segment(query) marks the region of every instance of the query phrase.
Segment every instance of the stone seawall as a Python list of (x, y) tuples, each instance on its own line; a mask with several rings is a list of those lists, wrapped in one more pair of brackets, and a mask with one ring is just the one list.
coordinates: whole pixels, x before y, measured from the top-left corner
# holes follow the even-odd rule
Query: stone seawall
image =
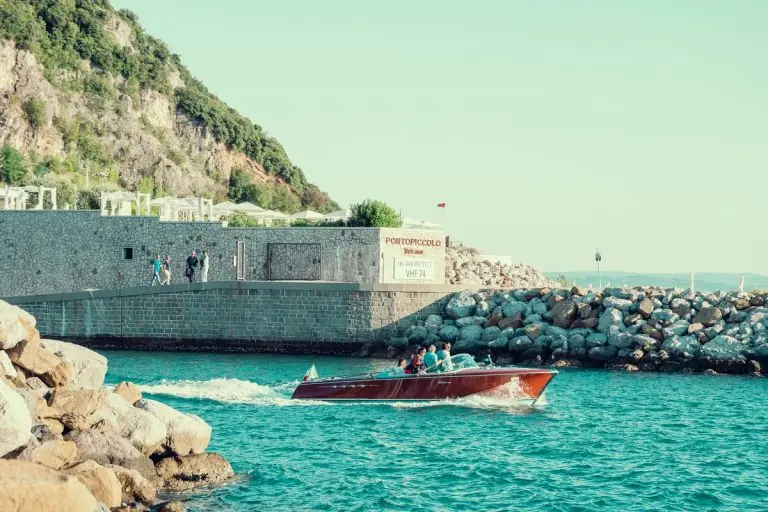
[(450, 298), (442, 314), (428, 317), (425, 321), (400, 330), (399, 335), (386, 341), (388, 354), (392, 357), (411, 352), (418, 346), (448, 341), (453, 343), (453, 353), (474, 353), (480, 360), (492, 355), (497, 362), (565, 366), (607, 367), (632, 371), (699, 371), (759, 374), (768, 360), (768, 297), (762, 293), (694, 293), (690, 291), (653, 288), (611, 289), (593, 292), (579, 288), (550, 290), (545, 288), (512, 290), (506, 293), (498, 291), (460, 292)]
[(138, 349), (239, 351), (336, 354), (341, 355), (368, 354), (387, 339), (397, 334), (399, 328), (422, 321), (431, 314), (439, 314), (447, 297), (456, 288), (440, 285), (367, 285), (351, 283), (217, 282), (161, 287), (152, 287), (13, 298), (7, 300), (21, 307), (37, 318), (37, 326), (43, 335), (80, 342), (88, 346)]

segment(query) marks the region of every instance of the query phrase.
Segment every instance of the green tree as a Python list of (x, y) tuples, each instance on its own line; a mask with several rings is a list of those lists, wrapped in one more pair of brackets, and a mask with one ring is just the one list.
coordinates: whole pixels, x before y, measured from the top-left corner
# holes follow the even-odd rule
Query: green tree
[(301, 208), (301, 203), (299, 199), (287, 186), (279, 184), (274, 187), (273, 197), (270, 206), (273, 209), (285, 213), (297, 213)]
[(241, 202), (246, 201), (246, 190), (251, 184), (251, 179), (247, 172), (241, 169), (234, 169), (231, 173), (229, 183), (229, 188), (228, 197), (235, 202)]
[(145, 176), (140, 179), (138, 186), (138, 191), (142, 193), (153, 194), (155, 190), (155, 186), (154, 179), (150, 176)]
[(227, 220), (228, 226), (233, 227), (255, 227), (259, 226), (259, 221), (243, 212), (237, 212), (230, 215)]
[(348, 225), (358, 227), (388, 227), (397, 228), (402, 226), (402, 220), (397, 212), (392, 207), (381, 201), (367, 199), (361, 203), (352, 205)]
[(0, 152), (0, 178), (6, 183), (12, 185), (18, 185), (22, 184), (27, 172), (25, 164), (22, 155), (12, 147), (5, 144)]
[(36, 131), (45, 125), (45, 105), (43, 101), (38, 99), (32, 99), (27, 101), (23, 105), (23, 109), (31, 127)]

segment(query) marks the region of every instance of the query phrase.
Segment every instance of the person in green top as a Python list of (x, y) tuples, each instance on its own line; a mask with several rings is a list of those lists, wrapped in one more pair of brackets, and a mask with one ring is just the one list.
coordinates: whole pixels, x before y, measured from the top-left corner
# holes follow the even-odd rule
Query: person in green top
[(427, 369), (434, 366), (438, 363), (438, 357), (436, 353), (436, 349), (435, 345), (430, 345), (423, 359), (424, 364)]

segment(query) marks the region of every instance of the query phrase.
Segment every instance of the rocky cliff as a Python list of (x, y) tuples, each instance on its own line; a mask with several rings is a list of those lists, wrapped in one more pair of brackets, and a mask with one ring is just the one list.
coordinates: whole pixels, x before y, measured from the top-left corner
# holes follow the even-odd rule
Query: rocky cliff
[(316, 187), (305, 180), (302, 170), (290, 163), (280, 144), (210, 93), (161, 42), (145, 34), (133, 14), (127, 11), (115, 12), (105, 0), (54, 3), (21, 1), (0, 4), (0, 144), (15, 148), (27, 158), (28, 180), (68, 181), (75, 187), (142, 189), (159, 194), (225, 196), (233, 169), (244, 170), (252, 184), (276, 187), (285, 186), (297, 200), (290, 203), (326, 211), (336, 206)]

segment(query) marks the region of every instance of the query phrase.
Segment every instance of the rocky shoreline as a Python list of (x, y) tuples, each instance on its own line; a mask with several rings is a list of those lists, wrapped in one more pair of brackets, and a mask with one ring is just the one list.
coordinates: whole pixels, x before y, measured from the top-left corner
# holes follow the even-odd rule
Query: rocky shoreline
[(159, 402), (143, 398), (138, 388), (129, 382), (120, 383), (114, 390), (104, 389), (107, 359), (82, 346), (55, 340), (41, 340), (34, 317), (19, 308), (0, 301), (0, 511), (142, 511), (153, 510), (169, 512), (185, 510), (179, 501), (158, 503), (158, 492), (186, 490), (197, 486), (222, 483), (234, 475), (231, 465), (218, 454), (205, 452), (210, 440), (211, 428), (198, 416), (182, 413)]
[(570, 290), (543, 288), (516, 289), (505, 292), (494, 290), (466, 291), (454, 294), (445, 302), (442, 315), (431, 315), (421, 322), (402, 328), (396, 337), (388, 339), (383, 347), (390, 358), (410, 353), (420, 346), (448, 341), (453, 343), (452, 353), (470, 352), (480, 359), (490, 357), (500, 364), (550, 365), (557, 367), (578, 366), (619, 369), (630, 371), (677, 371), (760, 375), (768, 361), (768, 293), (717, 292), (703, 294), (688, 290), (641, 287), (628, 289), (612, 288), (596, 291), (575, 287)]

